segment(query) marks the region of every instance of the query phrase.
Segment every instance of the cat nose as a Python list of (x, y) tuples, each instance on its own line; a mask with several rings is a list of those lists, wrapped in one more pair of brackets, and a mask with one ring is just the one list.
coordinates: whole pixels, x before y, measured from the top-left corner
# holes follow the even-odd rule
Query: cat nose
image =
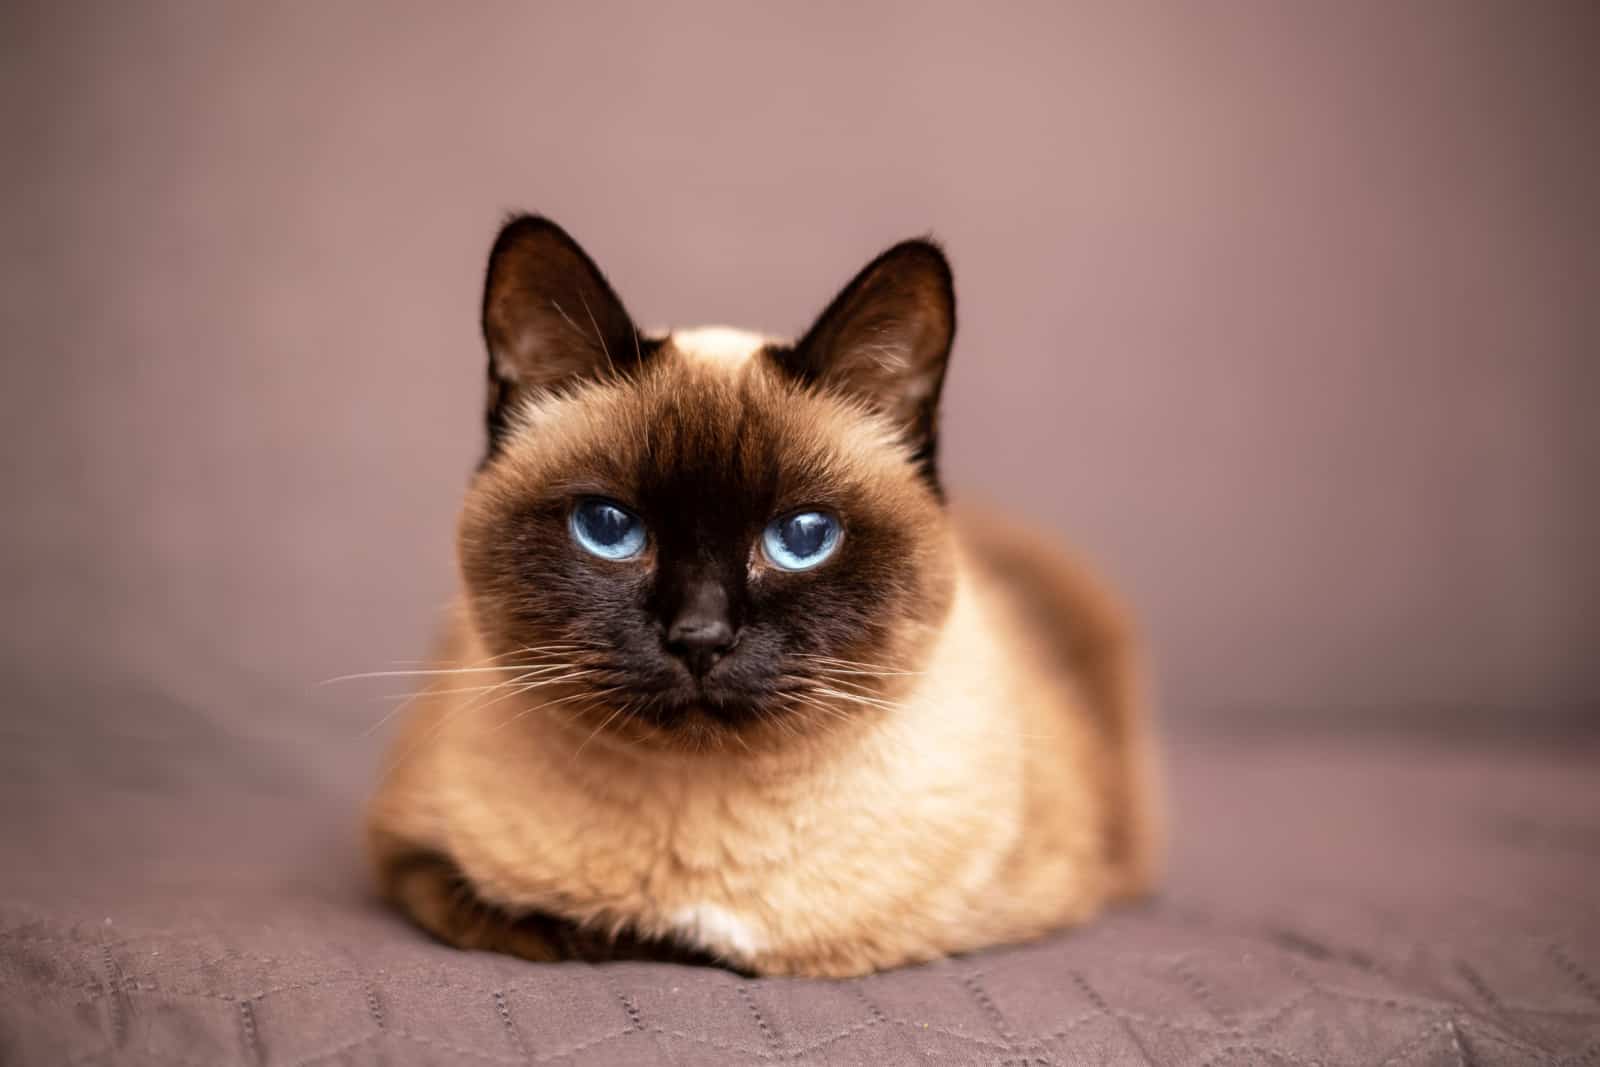
[(687, 591), (684, 601), (665, 632), (665, 643), (668, 650), (683, 661), (693, 674), (702, 678), (733, 646), (737, 638), (728, 613), (727, 597), (719, 582), (699, 582)]
[(684, 619), (681, 615), (668, 630), (667, 648), (681, 659), (697, 677), (704, 676), (710, 669), (733, 646), (734, 636), (731, 626), (724, 619)]

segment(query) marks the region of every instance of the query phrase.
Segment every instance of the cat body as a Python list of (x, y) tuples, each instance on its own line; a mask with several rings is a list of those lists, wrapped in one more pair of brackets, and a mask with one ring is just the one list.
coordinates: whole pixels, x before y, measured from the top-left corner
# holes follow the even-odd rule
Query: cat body
[(484, 319), (490, 346), (490, 454), (469, 493), (457, 540), (464, 587), (430, 677), (395, 745), (369, 812), (369, 840), (383, 892), (422, 926), (449, 943), (540, 958), (696, 958), (759, 974), (850, 975), (1027, 938), (1086, 919), (1109, 900), (1143, 892), (1154, 874), (1154, 825), (1135, 654), (1122, 613), (1085, 570), (1037, 537), (974, 512), (954, 516), (936, 479), (937, 400), (955, 321), (947, 266), (933, 247), (919, 241), (880, 256), (794, 345), (727, 329), (640, 334), (592, 263), (553, 223), (524, 218), (509, 224), (492, 256)]

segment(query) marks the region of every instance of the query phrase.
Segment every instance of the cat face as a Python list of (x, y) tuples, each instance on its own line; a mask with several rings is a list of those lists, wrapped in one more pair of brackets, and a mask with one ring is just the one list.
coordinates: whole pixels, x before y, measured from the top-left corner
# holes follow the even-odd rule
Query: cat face
[(897, 246), (863, 270), (800, 341), (790, 346), (735, 331), (682, 331), (655, 339), (640, 334), (597, 268), (566, 234), (544, 219), (520, 218), (505, 227), (491, 257), (483, 323), (490, 351), (489, 452), (468, 495), (459, 531), (460, 561), (474, 621), (490, 652), (550, 683), (534, 691), (553, 713), (640, 741), (693, 747), (826, 730), (888, 709), (899, 677), (916, 667), (949, 607), (952, 583), (950, 535), (935, 469), (937, 404), (954, 325), (950, 276), (942, 254), (924, 241)]

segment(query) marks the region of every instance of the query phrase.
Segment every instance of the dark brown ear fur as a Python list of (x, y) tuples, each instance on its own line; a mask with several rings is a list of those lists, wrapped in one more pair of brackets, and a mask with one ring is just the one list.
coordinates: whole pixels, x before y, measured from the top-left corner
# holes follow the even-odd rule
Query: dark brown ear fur
[(523, 215), (512, 218), (502, 229), (491, 251), (483, 300), (482, 327), (489, 354), (487, 420), (490, 456), (496, 452), (506, 429), (510, 405), (530, 393), (562, 387), (575, 381), (625, 372), (644, 359), (646, 347), (626, 309), (594, 262), (560, 226), (542, 217)]
[(908, 240), (889, 249), (864, 268), (835, 298), (794, 348), (773, 353), (780, 364), (802, 381), (819, 384), (860, 399), (889, 417), (899, 426), (924, 476), (938, 489), (936, 465), (938, 404), (955, 330), (955, 302), (951, 270), (941, 249), (929, 240)]

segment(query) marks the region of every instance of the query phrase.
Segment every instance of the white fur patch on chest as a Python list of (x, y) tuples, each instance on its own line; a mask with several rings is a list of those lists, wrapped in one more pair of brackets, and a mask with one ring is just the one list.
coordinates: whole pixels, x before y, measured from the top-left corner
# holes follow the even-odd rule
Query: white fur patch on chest
[(713, 326), (674, 330), (670, 336), (673, 347), (688, 357), (728, 365), (737, 365), (746, 361), (772, 339), (754, 332), (728, 327)]
[(762, 950), (766, 941), (754, 923), (719, 905), (704, 903), (679, 909), (672, 916), (672, 922), (681, 937), (689, 943), (736, 961), (750, 959)]

